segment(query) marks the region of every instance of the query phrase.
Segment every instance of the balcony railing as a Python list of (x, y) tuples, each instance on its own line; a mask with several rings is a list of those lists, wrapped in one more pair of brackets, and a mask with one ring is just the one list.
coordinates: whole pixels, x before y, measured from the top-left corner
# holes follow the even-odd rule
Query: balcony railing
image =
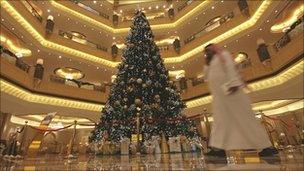
[(80, 2), (82, 1), (79, 0), (69, 0), (74, 3), (80, 7), (90, 12), (98, 15), (104, 18), (105, 19), (109, 20), (110, 18), (110, 16), (108, 14), (100, 12), (94, 9), (93, 8), (86, 5)]
[(227, 14), (223, 15), (220, 17), (215, 18), (210, 20), (203, 28), (194, 34), (188, 37), (184, 42), (186, 44), (190, 43), (192, 41), (197, 37), (199, 37), (219, 27), (223, 24), (229, 21), (234, 18), (234, 12), (232, 11)]
[(282, 48), (286, 46), (291, 41), (291, 37), (295, 37), (299, 34), (303, 33), (304, 17), (304, 16), (291, 25), (290, 29), (288, 29), (284, 35), (276, 42), (275, 42), (273, 46), (276, 51), (278, 51)]
[(43, 19), (41, 15), (40, 15), (35, 7), (33, 7), (33, 5), (27, 0), (23, 1), (22, 1), (27, 10), (36, 18), (37, 18), (38, 21), (42, 23)]
[(27, 73), (28, 73), (31, 66), (26, 63), (21, 59), (19, 58), (13, 53), (7, 49), (6, 49), (2, 47), (1, 48), (1, 58), (5, 59), (16, 66), (18, 68)]
[[(102, 51), (107, 52), (107, 48), (99, 44), (98, 44), (86, 39), (83, 39), (76, 37), (72, 34), (66, 31), (60, 30), (58, 32), (59, 37), (60, 36), (66, 38), (78, 43), (84, 44)], [(79, 40), (81, 41), (76, 41)]]

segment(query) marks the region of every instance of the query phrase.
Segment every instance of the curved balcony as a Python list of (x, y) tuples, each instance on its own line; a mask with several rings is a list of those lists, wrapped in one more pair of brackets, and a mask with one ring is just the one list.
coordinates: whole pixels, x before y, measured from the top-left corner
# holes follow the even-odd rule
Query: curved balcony
[[(91, 90), (80, 88), (73, 86), (62, 84), (55, 82), (48, 77), (46, 77), (42, 80), (41, 85), (37, 88), (33, 88), (33, 79), (32, 75), (33, 71), (32, 66), (22, 67), (24, 64), (15, 65), (10, 61), (1, 57), (1, 79), (12, 83), (29, 91), (34, 93), (67, 99), (70, 99), (87, 102), (98, 104), (103, 104), (106, 100), (109, 89), (108, 87), (104, 93), (97, 89)], [(300, 40), (303, 40), (303, 32), (291, 38), (291, 41), (282, 45), (279, 51), (273, 51), (271, 55), (271, 66), (264, 66), (261, 62), (255, 63), (241, 70), (244, 76), (248, 83), (252, 83), (259, 84), (258, 82), (266, 78), (270, 78), (279, 74), (288, 67), (295, 64), (303, 59), (303, 42)], [(203, 98), (209, 93), (208, 86), (205, 82), (192, 87), (188, 81), (188, 88), (182, 93), (182, 97), (184, 101), (188, 102), (196, 99)], [(278, 83), (269, 86), (275, 86), (280, 83)], [(260, 90), (259, 87), (256, 91)]]
[[(55, 34), (52, 34), (47, 37), (43, 35), (45, 35), (45, 30), (39, 21), (33, 19), (33, 17), (26, 9), (22, 7), (22, 4), (16, 3), (11, 3), (5, 2), (5, 9), (10, 11), (10, 15), (23, 26), (18, 26), (21, 30), (25, 30), (29, 36), (35, 38), (37, 44), (39, 44), (45, 48), (48, 48), (57, 51), (89, 61), (94, 63), (98, 63), (110, 67), (115, 67), (118, 63), (117, 59), (113, 59), (110, 54), (99, 50), (95, 48), (86, 46), (86, 45), (71, 41)], [(254, 17), (248, 20), (243, 17), (241, 15), (235, 14), (235, 17), (230, 21), (223, 24), (223, 26), (211, 31), (207, 34), (204, 34), (190, 43), (186, 45), (181, 49), (181, 53), (178, 55), (173, 49), (171, 50), (162, 51), (162, 55), (165, 59), (165, 63), (173, 63), (182, 62), (200, 52), (198, 49), (209, 41), (225, 41), (234, 35), (246, 29), (256, 25), (263, 12), (261, 12), (267, 10), (271, 10), (266, 7), (271, 4), (263, 4), (259, 6), (251, 5), (252, 11), (256, 11), (258, 9), (257, 15), (254, 15)], [(247, 26), (245, 28), (238, 24), (243, 23)], [(245, 24), (247, 21), (251, 23)], [(17, 15), (22, 14), (22, 17)], [(239, 29), (236, 27), (242, 27)]]
[[(279, 73), (284, 69), (295, 62), (303, 58), (303, 31), (302, 33), (292, 38), (290, 42), (282, 47), (279, 51), (272, 50), (270, 49), (271, 55), (271, 66), (266, 66), (259, 62), (251, 65), (242, 69), (241, 68), (241, 73), (245, 80), (249, 83), (251, 83), (265, 78), (270, 77)], [(207, 84), (203, 82), (195, 86), (191, 85), (190, 81), (188, 81), (188, 86), (187, 90), (182, 93), (182, 98), (185, 100), (195, 99), (209, 94), (208, 88)], [(268, 48), (274, 48), (276, 47), (271, 46)], [(254, 57), (257, 59), (259, 57)]]
[(9, 61), (2, 56), (4, 54), (1, 54), (1, 78), (31, 92), (33, 92), (44, 95), (58, 97), (67, 99), (71, 99), (81, 101), (86, 101), (92, 103), (103, 104), (106, 100), (109, 89), (107, 88), (104, 93), (101, 90), (92, 88), (91, 90), (74, 86), (68, 85), (58, 81), (51, 76), (49, 77), (44, 76), (42, 81), (39, 86), (34, 88), (33, 67), (28, 65), (24, 63), (17, 65), (14, 60)]

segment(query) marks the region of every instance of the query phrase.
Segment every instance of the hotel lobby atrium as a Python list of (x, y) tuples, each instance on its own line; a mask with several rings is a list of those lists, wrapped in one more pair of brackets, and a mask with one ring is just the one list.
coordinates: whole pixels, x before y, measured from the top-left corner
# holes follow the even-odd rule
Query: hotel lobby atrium
[(155, 170), (224, 170), (259, 171), (304, 171), (303, 161), (304, 145), (304, 106), (303, 77), (304, 65), (303, 54), (304, 2), (300, 0), (13, 0), (1, 0), (1, 12), (0, 49), (1, 53), (0, 78), (1, 99), (0, 110), (0, 170), (21, 171), (56, 170), (127, 170), (134, 171)]

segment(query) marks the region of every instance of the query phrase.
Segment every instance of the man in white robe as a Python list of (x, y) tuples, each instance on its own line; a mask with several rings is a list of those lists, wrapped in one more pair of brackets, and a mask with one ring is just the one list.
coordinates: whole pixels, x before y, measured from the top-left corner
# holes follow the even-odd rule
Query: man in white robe
[(213, 112), (213, 122), (209, 144), (209, 146), (214, 148), (208, 153), (206, 153), (207, 156), (226, 157), (225, 150), (234, 150), (257, 149), (263, 149), (258, 155), (268, 157), (277, 154), (277, 150), (271, 148), (272, 145), (267, 134), (265, 129), (260, 122), (256, 119), (251, 107), (251, 103), (248, 97), (242, 90), (244, 83), (236, 69), (234, 61), (228, 51), (222, 49), (216, 45), (210, 44), (205, 49), (206, 65), (204, 69), (205, 71), (205, 76), (209, 86), (209, 88), (213, 98), (212, 108)]

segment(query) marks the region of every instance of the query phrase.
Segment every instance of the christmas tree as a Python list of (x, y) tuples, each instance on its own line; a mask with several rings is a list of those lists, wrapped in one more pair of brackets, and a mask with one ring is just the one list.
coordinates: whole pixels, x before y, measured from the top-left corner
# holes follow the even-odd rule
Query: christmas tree
[(149, 140), (154, 135), (159, 135), (163, 134), (167, 137), (175, 137), (180, 135), (184, 135), (189, 138), (195, 136), (195, 128), (190, 120), (181, 114), (182, 110), (186, 107), (180, 97), (173, 82), (169, 80), (168, 71), (164, 65), (158, 49), (155, 43), (153, 34), (149, 24), (143, 12), (138, 11), (135, 15), (130, 32), (126, 38), (126, 48), (123, 53), (122, 57), (122, 61), (118, 67), (118, 73), (115, 80), (112, 85), (108, 99), (102, 111), (100, 121), (92, 132), (89, 141), (99, 141), (103, 139), (114, 142), (119, 142), (123, 137), (131, 138), (131, 134), (136, 134), (137, 124), (137, 120), (139, 117), (140, 125), (140, 133), (144, 140)]

